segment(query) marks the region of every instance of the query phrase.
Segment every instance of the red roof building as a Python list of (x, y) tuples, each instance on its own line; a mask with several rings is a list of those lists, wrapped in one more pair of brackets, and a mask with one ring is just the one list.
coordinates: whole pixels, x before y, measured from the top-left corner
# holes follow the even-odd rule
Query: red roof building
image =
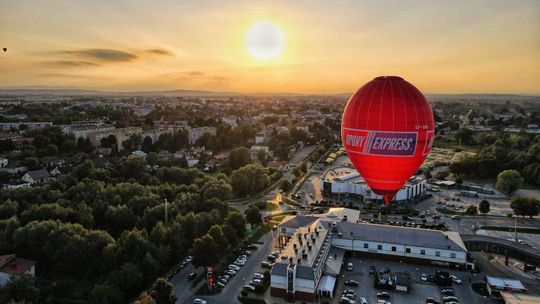
[(30, 260), (18, 257), (14, 254), (9, 254), (7, 255), (0, 255), (0, 287), (2, 287), (9, 281), (12, 276), (21, 276), (27, 274), (35, 277), (35, 261)]

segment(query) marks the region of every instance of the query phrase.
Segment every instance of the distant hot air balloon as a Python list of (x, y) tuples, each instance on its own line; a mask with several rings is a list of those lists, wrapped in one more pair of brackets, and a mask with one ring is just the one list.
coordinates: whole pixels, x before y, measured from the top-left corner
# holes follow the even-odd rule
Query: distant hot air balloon
[(3, 51), (6, 52), (7, 52), (7, 48), (3, 48)]
[(350, 98), (343, 113), (341, 130), (342, 142), (353, 164), (373, 191), (378, 194), (383, 196), (386, 204), (390, 203), (394, 196), (403, 186), (423, 162), (430, 151), (434, 136), (434, 120), (431, 108), (423, 94), (414, 86), (400, 77), (394, 76), (381, 76), (374, 79), (363, 86)]

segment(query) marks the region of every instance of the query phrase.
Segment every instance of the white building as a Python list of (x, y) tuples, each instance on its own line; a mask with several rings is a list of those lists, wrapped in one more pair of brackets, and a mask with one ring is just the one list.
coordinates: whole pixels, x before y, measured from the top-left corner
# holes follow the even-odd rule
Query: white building
[(331, 208), (327, 214), (300, 216), (288, 216), (283, 219), (278, 228), (278, 243), (285, 248), (271, 270), (271, 295), (292, 301), (296, 300), (314, 302), (317, 294), (333, 297), (335, 278), (339, 275), (344, 253), (348, 251), (357, 256), (420, 264), (462, 268), (467, 267), (467, 249), (457, 232), (372, 224), (360, 222), (360, 211), (344, 208)]
[(7, 166), (9, 161), (8, 160), (7, 158), (0, 158), (0, 167), (5, 167)]
[(9, 254), (7, 255), (0, 255), (0, 287), (4, 287), (9, 281), (11, 277), (19, 277), (26, 274), (35, 277), (35, 262), (33, 261), (17, 257), (15, 254)]
[(20, 179), (23, 181), (32, 184), (45, 182), (53, 178), (46, 169), (41, 169), (37, 170), (29, 171)]
[(188, 135), (189, 143), (192, 144), (196, 142), (197, 140), (205, 134), (209, 134), (213, 136), (216, 136), (216, 129), (215, 127), (211, 127), (205, 126), (206, 127), (192, 128), (188, 130)]
[[(324, 192), (328, 195), (356, 195), (361, 196), (365, 199), (383, 200), (383, 197), (373, 192), (360, 174), (356, 171), (352, 172), (352, 173), (340, 176), (332, 176), (326, 175), (323, 179), (323, 186)], [(411, 200), (424, 194), (427, 189), (427, 181), (423, 176), (415, 175), (397, 192), (394, 198), (397, 202)]]

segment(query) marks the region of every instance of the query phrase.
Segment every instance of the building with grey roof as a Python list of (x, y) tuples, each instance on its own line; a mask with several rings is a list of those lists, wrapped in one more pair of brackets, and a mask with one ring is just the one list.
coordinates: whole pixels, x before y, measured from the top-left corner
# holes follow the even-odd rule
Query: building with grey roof
[[(359, 221), (360, 211), (344, 208), (332, 208), (325, 214), (290, 216), (284, 218), (278, 227), (278, 242), (284, 249), (271, 269), (271, 295), (289, 300), (297, 300), (313, 302), (318, 294), (332, 296), (334, 286), (328, 286), (328, 282), (334, 282), (339, 272), (345, 251), (358, 256), (420, 264), (444, 266), (454, 268), (464, 268), (467, 264), (467, 249), (457, 232), (364, 223)], [(332, 277), (331, 281), (324, 277)], [(320, 282), (325, 282), (322, 287)]]

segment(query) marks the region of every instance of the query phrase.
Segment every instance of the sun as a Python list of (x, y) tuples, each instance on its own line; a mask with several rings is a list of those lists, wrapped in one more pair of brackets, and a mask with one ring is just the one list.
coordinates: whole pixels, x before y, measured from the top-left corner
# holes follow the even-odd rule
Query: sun
[(262, 20), (254, 23), (247, 29), (245, 36), (245, 43), (247, 52), (254, 58), (261, 61), (267, 61), (278, 57), (282, 52), (285, 46), (286, 41), (284, 32), (280, 27), (270, 21)]

